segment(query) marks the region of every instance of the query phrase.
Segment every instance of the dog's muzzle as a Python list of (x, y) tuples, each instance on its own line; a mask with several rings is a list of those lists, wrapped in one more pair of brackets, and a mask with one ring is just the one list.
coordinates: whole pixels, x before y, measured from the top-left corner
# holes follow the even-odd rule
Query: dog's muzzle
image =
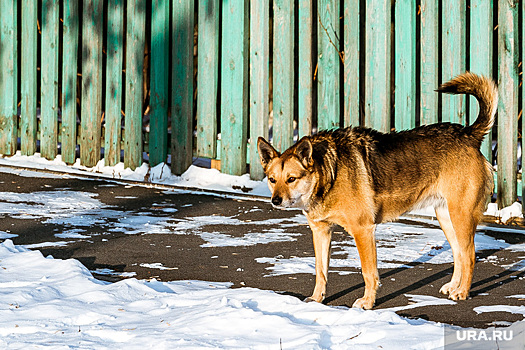
[(280, 206), (282, 203), (282, 197), (278, 196), (274, 196), (271, 201), (274, 206)]

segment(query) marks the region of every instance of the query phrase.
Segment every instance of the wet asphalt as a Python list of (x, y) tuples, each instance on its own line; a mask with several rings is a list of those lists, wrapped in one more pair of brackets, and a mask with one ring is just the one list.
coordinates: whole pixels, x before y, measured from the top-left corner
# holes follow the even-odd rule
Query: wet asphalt
[[(95, 277), (109, 281), (120, 281), (122, 273), (130, 273), (139, 279), (155, 279), (163, 281), (192, 280), (231, 282), (234, 288), (251, 287), (274, 291), (303, 299), (312, 293), (316, 277), (309, 273), (269, 276), (268, 264), (256, 262), (256, 257), (314, 257), (310, 230), (306, 224), (297, 224), (282, 230), (296, 234), (296, 240), (246, 246), (202, 247), (204, 241), (199, 235), (162, 233), (154, 234), (128, 234), (124, 232), (109, 232), (103, 227), (92, 225), (83, 228), (84, 238), (72, 239), (66, 246), (45, 246), (37, 248), (46, 256), (62, 259), (75, 258), (92, 271), (114, 270), (114, 275), (94, 273)], [(30, 177), (0, 172), (0, 192), (32, 193), (42, 191), (78, 191), (96, 193), (97, 199), (115, 210), (151, 215), (168, 215), (162, 209), (167, 207), (178, 209), (170, 214), (174, 218), (186, 218), (217, 215), (233, 217), (246, 223), (239, 227), (218, 223), (201, 229), (240, 238), (248, 233), (264, 229), (249, 223), (270, 219), (294, 218), (300, 211), (282, 211), (271, 208), (270, 202), (239, 197), (234, 198), (200, 193), (172, 192), (163, 189), (67, 176), (51, 177)], [(507, 296), (525, 293), (525, 270), (513, 271), (500, 267), (525, 259), (525, 252), (514, 252), (507, 250), (478, 251), (470, 299), (451, 305), (432, 305), (397, 311), (399, 315), (468, 327), (504, 326), (523, 319), (522, 315), (505, 312), (477, 313), (472, 309), (484, 305), (525, 305), (525, 299), (511, 298)], [(411, 303), (407, 295), (421, 295), (446, 298), (438, 292), (440, 287), (451, 279), (453, 263), (439, 265), (422, 262), (412, 262), (406, 268), (380, 269), (381, 286), (378, 293), (375, 309), (405, 306)], [(67, 227), (38, 218), (15, 218), (0, 212), (0, 230), (19, 235), (11, 239), (18, 245), (28, 245), (65, 240), (54, 235), (63, 231)], [(351, 306), (355, 299), (362, 296), (365, 287), (358, 269), (347, 268), (349, 274), (329, 273), (329, 278), (326, 304), (334, 306)], [(511, 244), (525, 243), (525, 234), (508, 233), (488, 230), (487, 234)], [(351, 240), (349, 236), (339, 230), (335, 230), (333, 241)], [(154, 269), (140, 265), (160, 263), (169, 269)], [(487, 256), (495, 256), (500, 263), (494, 265)], [(422, 225), (407, 219), (402, 219), (405, 224)], [(265, 229), (275, 224), (265, 223)]]

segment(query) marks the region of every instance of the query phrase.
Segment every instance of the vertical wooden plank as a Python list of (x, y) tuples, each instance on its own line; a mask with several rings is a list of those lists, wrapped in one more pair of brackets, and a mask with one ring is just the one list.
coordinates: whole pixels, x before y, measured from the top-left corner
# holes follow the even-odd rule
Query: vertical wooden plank
[(141, 165), (143, 157), (142, 138), (143, 96), (143, 69), (144, 63), (145, 29), (146, 5), (145, 0), (136, 0), (128, 2), (127, 6), (126, 61), (125, 120), (124, 136), (125, 142), (124, 147), (124, 166), (133, 170)]
[(63, 55), (62, 78), (62, 117), (61, 140), (61, 150), (62, 160), (68, 164), (75, 164), (76, 156), (77, 134), (77, 70), (78, 48), (79, 20), (78, 22), (79, 13), (78, 5), (76, 0), (64, 0), (63, 33)]
[(150, 90), (150, 124), (149, 147), (149, 161), (150, 166), (154, 166), (162, 162), (167, 162), (168, 112), (168, 88), (169, 32), (169, 0), (153, 0), (152, 13), (151, 54)]
[(293, 141), (293, 128), (294, 62), (293, 54), (294, 50), (294, 0), (275, 0), (274, 5), (273, 62), (273, 143), (276, 148), (280, 150), (284, 150), (292, 145)]
[(122, 74), (124, 50), (123, 44), (124, 18), (124, 6), (121, 0), (108, 0), (108, 7), (107, 55), (106, 70), (106, 85), (105, 108), (105, 126), (104, 151), (105, 165), (112, 166), (120, 162), (121, 158), (122, 108), (122, 97), (123, 89)]
[(82, 67), (82, 81), (81, 114), (80, 157), (82, 165), (90, 167), (95, 166), (100, 159), (101, 141), (102, 90), (102, 46), (103, 40), (102, 35), (102, 6), (103, 2), (100, 0), (86, 0), (83, 4), (83, 18)]
[(58, 63), (59, 37), (59, 0), (43, 0), (42, 5), (42, 51), (41, 55), (42, 59), (41, 66), (41, 131), (40, 135), (41, 145), (41, 155), (46, 158), (51, 160), (56, 157), (58, 150)]
[(395, 88), (394, 109), (395, 129), (398, 131), (415, 128), (416, 114), (416, 0), (395, 0), (395, 59), (394, 63), (395, 69)]
[(519, 82), (517, 73), (519, 60), (518, 23), (518, 1), (504, 1), (498, 3), (498, 71), (499, 71), (498, 80), (500, 102), (498, 108), (498, 152), (497, 161), (498, 165), (497, 188), (497, 196), (498, 206), (502, 208), (511, 205), (517, 198), (517, 137), (518, 115), (518, 88)]
[(313, 73), (312, 50), (312, 39), (313, 13), (312, 0), (298, 0), (299, 29), (298, 48), (298, 95), (298, 126), (299, 138), (312, 134), (313, 98)]
[[(465, 47), (466, 23), (466, 7), (465, 0), (442, 0), (442, 7), (442, 82), (445, 82), (462, 73), (465, 71), (465, 58), (466, 51)], [(456, 123), (465, 124), (466, 99), (464, 95), (454, 95), (442, 94), (442, 120)]]
[[(218, 44), (219, 34), (219, 0), (203, 0), (199, 1), (198, 20), (198, 66), (197, 85), (198, 89), (197, 102), (197, 155), (202, 157), (215, 158), (217, 146), (217, 109), (218, 87), (218, 75), (219, 49)], [(259, 40), (255, 36), (252, 40)]]
[(439, 82), (439, 75), (438, 71), (439, 63), (439, 43), (438, 39), (439, 29), (439, 0), (421, 0), (421, 36), (420, 40), (421, 50), (421, 60), (420, 64), (421, 70), (421, 82), (420, 80), (421, 98), (420, 102), (421, 118), (421, 125), (437, 123), (438, 119), (439, 96), (434, 90), (438, 88)]
[[(37, 129), (37, 102), (38, 100), (37, 91), (37, 16), (38, 8), (37, 3), (32, 0), (23, 0), (21, 8), (22, 32), (21, 59), (21, 115), (20, 119), (21, 139), (21, 151), (22, 155), (32, 155), (36, 153)], [(2, 51), (0, 48), (0, 56)], [(2, 88), (1, 91), (6, 91)]]
[(249, 50), (248, 46), (249, 26), (249, 9), (248, 2), (229, 1), (223, 4), (222, 53), (221, 107), (221, 171), (229, 174), (240, 175), (246, 172), (247, 123), (248, 110), (248, 91), (249, 85), (248, 66)]
[(0, 154), (7, 155), (15, 155), (17, 148), (17, 79), (18, 75), (17, 58), (17, 0), (2, 1), (0, 8), (0, 105)]
[(391, 77), (391, 70), (390, 66), (391, 58), (391, 6), (389, 1), (379, 0), (371, 0), (366, 2), (366, 42), (365, 83), (365, 125), (386, 132), (390, 131)]
[(191, 165), (193, 153), (193, 86), (194, 34), (194, 5), (193, 1), (177, 0), (173, 4), (173, 17), (172, 22), (174, 27), (172, 30), (173, 46), (173, 72), (171, 122), (172, 138), (171, 160), (172, 162), (171, 167), (173, 174), (181, 174)]
[(359, 72), (360, 62), (359, 52), (360, 46), (360, 34), (361, 30), (360, 19), (360, 0), (344, 0), (344, 78), (344, 126), (359, 126), (360, 122), (360, 115), (359, 86), (360, 76)]
[(319, 130), (332, 129), (339, 126), (340, 109), (339, 74), (341, 64), (339, 53), (340, 49), (339, 40), (339, 0), (318, 0), (318, 104), (318, 126)]
[(269, 14), (270, 10), (269, 5), (266, 1), (252, 1), (250, 4), (250, 62), (250, 148), (249, 152), (250, 168), (250, 175), (252, 179), (261, 180), (264, 176), (264, 172), (260, 165), (256, 142), (258, 137), (261, 136), (267, 139), (269, 132), (269, 127), (268, 123), (269, 119)]
[[(493, 48), (493, 0), (471, 0), (470, 7), (470, 70), (475, 73), (484, 75), (488, 77), (492, 77)], [(492, 162), (492, 131), (486, 137), (480, 149), (489, 162)], [(478, 104), (473, 96), (469, 97), (470, 107), (470, 125), (474, 122), (477, 117), (479, 111)]]

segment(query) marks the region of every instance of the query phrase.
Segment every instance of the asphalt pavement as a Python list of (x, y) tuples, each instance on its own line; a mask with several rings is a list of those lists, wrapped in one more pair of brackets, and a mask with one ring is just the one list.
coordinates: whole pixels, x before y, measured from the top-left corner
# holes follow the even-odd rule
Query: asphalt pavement
[[(86, 222), (77, 238), (65, 239), (56, 234), (72, 229), (69, 224), (43, 217), (25, 217), (0, 212), (0, 231), (18, 235), (12, 239), (16, 245), (31, 245), (46, 255), (62, 259), (74, 258), (80, 261), (100, 279), (114, 281), (130, 276), (141, 279), (155, 279), (163, 281), (184, 280), (198, 280), (232, 282), (234, 288), (249, 287), (271, 290), (303, 299), (311, 294), (316, 277), (308, 272), (271, 276), (267, 268), (271, 265), (254, 260), (261, 257), (314, 257), (310, 230), (306, 224), (290, 225), (301, 212), (274, 210), (268, 202), (249, 198), (170, 191), (166, 189), (66, 176), (39, 177), (0, 172), (0, 191), (21, 194), (58, 193), (66, 191), (70, 193), (89, 193), (114, 214), (108, 221), (115, 220), (115, 212), (122, 212), (137, 218), (144, 217), (170, 216), (174, 219), (186, 220), (194, 218), (197, 223), (200, 217), (232, 217), (243, 225), (224, 224), (219, 221), (199, 228), (204, 232), (242, 238), (248, 234), (272, 227), (279, 232), (293, 234), (294, 240), (270, 241), (263, 244), (205, 247), (202, 236), (189, 233), (172, 232), (165, 228), (154, 234), (130, 234), (121, 230), (108, 231), (107, 227), (92, 221)], [(398, 310), (399, 315), (462, 326), (486, 327), (496, 325), (505, 325), (523, 319), (522, 315), (505, 312), (475, 313), (474, 307), (489, 305), (525, 305), (525, 299), (507, 297), (525, 293), (525, 270), (511, 270), (500, 267), (525, 260), (525, 252), (514, 252), (504, 248), (478, 252), (470, 299), (451, 305), (432, 305)], [(423, 295), (445, 299), (438, 291), (442, 285), (450, 280), (453, 264), (432, 264), (425, 262), (409, 262), (406, 267), (380, 270), (382, 285), (379, 290), (375, 310), (411, 305), (409, 295)], [(326, 304), (336, 306), (350, 306), (365, 291), (360, 269), (348, 268), (348, 274), (330, 273)], [(525, 243), (525, 235), (489, 229), (486, 234), (511, 244)], [(337, 230), (333, 237), (334, 241), (351, 240), (349, 236)], [(37, 245), (46, 242), (65, 242), (70, 242), (62, 245)], [(411, 219), (403, 219), (404, 224), (422, 225)], [(489, 255), (504, 263), (494, 264)], [(8, 203), (0, 198), (0, 208), (12, 202)], [(25, 195), (20, 201), (29, 201)], [(151, 264), (157, 264), (158, 268), (151, 268)], [(281, 224), (290, 220), (286, 226)]]

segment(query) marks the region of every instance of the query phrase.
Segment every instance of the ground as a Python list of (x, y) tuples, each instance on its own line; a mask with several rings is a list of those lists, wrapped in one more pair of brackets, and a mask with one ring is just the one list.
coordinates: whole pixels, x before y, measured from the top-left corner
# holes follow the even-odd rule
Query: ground
[[(113, 281), (131, 277), (163, 281), (196, 280), (233, 283), (233, 288), (250, 287), (273, 291), (303, 299), (312, 292), (315, 279), (313, 272), (313, 250), (310, 231), (300, 211), (284, 211), (273, 209), (268, 202), (239, 196), (235, 198), (113, 183), (68, 176), (48, 176), (24, 173), (22, 177), (9, 170), (0, 174), (0, 231), (15, 244), (38, 250), (57, 259), (76, 258), (99, 279)], [(375, 309), (389, 309), (404, 317), (427, 320), (466, 327), (484, 328), (496, 325), (504, 326), (523, 319), (523, 313), (504, 312), (501, 307), (495, 312), (481, 312), (479, 308), (494, 305), (524, 306), (525, 238), (520, 229), (481, 225), (478, 231), (477, 259), (470, 299), (453, 303), (438, 293), (440, 287), (450, 279), (453, 267), (450, 250), (435, 220), (405, 217), (398, 222), (378, 227), (378, 253), (381, 283)], [(352, 238), (337, 228), (333, 237), (332, 259), (326, 304), (332, 306), (351, 306), (354, 300), (362, 295), (364, 287)]]

